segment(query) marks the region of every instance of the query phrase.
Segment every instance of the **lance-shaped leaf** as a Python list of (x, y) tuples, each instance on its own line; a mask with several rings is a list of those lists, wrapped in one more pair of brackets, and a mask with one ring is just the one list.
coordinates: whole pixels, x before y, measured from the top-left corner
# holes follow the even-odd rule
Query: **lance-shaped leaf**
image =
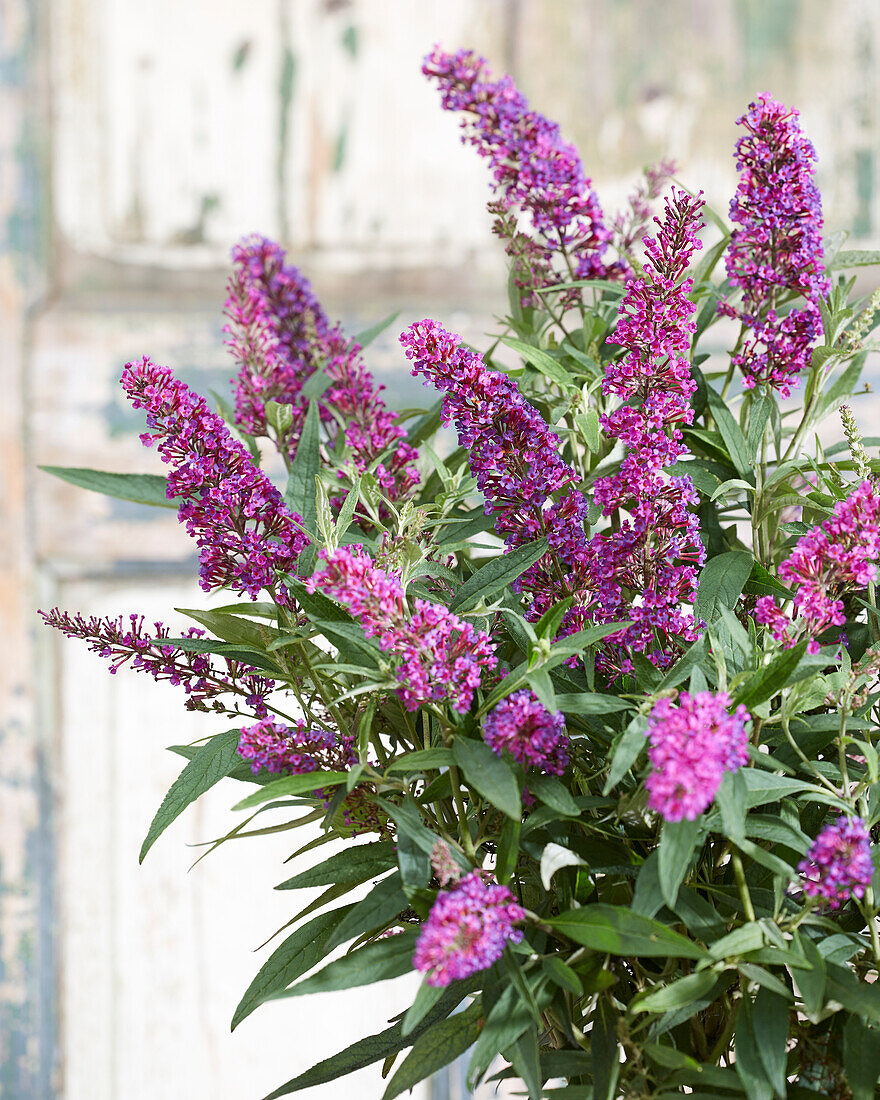
[(85, 468), (64, 467), (41, 465), (39, 469), (71, 484), (118, 499), (153, 506), (168, 508), (177, 508), (181, 502), (179, 498), (168, 498), (166, 494), (167, 479), (159, 475), (147, 474), (122, 474)]
[(435, 1024), (417, 1039), (411, 1051), (392, 1077), (383, 1096), (383, 1100), (392, 1100), (453, 1061), (471, 1046), (478, 1035), (482, 1010), (480, 1004), (473, 1004), (463, 1012), (451, 1016)]
[(545, 537), (519, 547), (512, 551), (492, 558), (472, 575), (458, 590), (450, 605), (452, 611), (465, 611), (475, 606), (481, 601), (488, 602), (515, 580), (547, 551), (549, 545)]
[(519, 788), (516, 778), (505, 760), (495, 754), (485, 742), (456, 737), (453, 744), (453, 753), (466, 782), (486, 799), (509, 817), (517, 820), (521, 818), (521, 804)]
[(191, 803), (241, 764), (243, 759), (236, 752), (241, 731), (236, 729), (220, 734), (198, 750), (196, 754), (184, 768), (167, 793), (151, 824), (140, 851), (138, 861), (142, 863), (148, 851), (162, 833)]
[(639, 955), (658, 957), (701, 959), (706, 957), (706, 949), (669, 928), (664, 924), (636, 913), (626, 907), (601, 904), (594, 904), (563, 913), (556, 917), (546, 917), (545, 921), (574, 942), (592, 949), (620, 956)]

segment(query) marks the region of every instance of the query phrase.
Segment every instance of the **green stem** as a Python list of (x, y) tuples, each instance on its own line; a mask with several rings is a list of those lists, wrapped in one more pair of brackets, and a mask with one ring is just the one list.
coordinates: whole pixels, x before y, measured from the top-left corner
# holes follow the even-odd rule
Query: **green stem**
[(746, 879), (741, 856), (738, 850), (734, 848), (731, 855), (735, 878), (741, 902), (742, 902), (747, 919), (751, 922), (756, 921), (756, 916)]

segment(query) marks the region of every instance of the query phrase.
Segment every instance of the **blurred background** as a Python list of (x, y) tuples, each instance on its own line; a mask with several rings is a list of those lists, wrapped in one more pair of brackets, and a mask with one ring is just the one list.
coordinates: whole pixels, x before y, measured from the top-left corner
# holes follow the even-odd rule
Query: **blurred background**
[[(233, 782), (221, 784), (176, 822), (139, 869), (136, 856), (149, 822), (182, 762), (162, 748), (216, 732), (211, 719), (182, 711), (182, 692), (131, 674), (109, 677), (100, 660), (38, 626), (37, 605), (101, 614), (137, 611), (183, 626), (171, 608), (201, 606), (191, 545), (170, 512), (151, 511), (76, 490), (37, 471), (37, 463), (158, 472), (157, 458), (139, 445), (140, 418), (122, 401), (116, 380), (125, 361), (146, 353), (203, 391), (224, 392), (233, 367), (222, 345), (221, 314), (229, 248), (240, 235), (255, 231), (279, 238), (312, 280), (329, 314), (355, 333), (397, 309), (401, 317), (369, 351), (368, 362), (398, 408), (430, 400), (409, 376), (395, 337), (403, 325), (430, 314), (479, 345), (505, 307), (504, 264), (485, 209), (487, 173), (420, 74), (420, 59), (433, 43), (477, 48), (498, 72), (511, 71), (532, 102), (577, 143), (607, 213), (621, 205), (645, 164), (672, 155), (683, 180), (724, 213), (734, 188), (735, 119), (763, 89), (801, 110), (804, 128), (817, 146), (827, 232), (845, 231), (853, 248), (880, 244), (880, 2), (871, 0), (469, 0), (0, 0), (0, 500), (0, 623), (0, 1095), (8, 1099), (125, 1100), (258, 1097), (385, 1022), (409, 1003), (407, 981), (263, 1007), (230, 1036), (227, 1021), (266, 954), (252, 952), (292, 915), (290, 895), (273, 893), (292, 845), (281, 837), (226, 844), (187, 874), (203, 843), (239, 821), (228, 809), (240, 795)], [(321, 1100), (382, 1094), (377, 1066), (308, 1094)], [(456, 1070), (419, 1092), (421, 1100), (457, 1100), (465, 1095)], [(877, 406), (869, 396), (855, 406), (865, 434), (878, 434)]]

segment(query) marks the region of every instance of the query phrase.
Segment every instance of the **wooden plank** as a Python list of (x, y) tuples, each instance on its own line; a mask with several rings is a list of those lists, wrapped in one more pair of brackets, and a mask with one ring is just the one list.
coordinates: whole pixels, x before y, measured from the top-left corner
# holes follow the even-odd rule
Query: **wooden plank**
[(0, 838), (0, 1094), (13, 1100), (51, 1096), (55, 1077), (55, 1023), (53, 997), (52, 890), (52, 856), (46, 747), (38, 736), (35, 697), (38, 673), (34, 666), (33, 563), (30, 523), (26, 422), (27, 392), (25, 357), (28, 308), (34, 305), (42, 288), (38, 136), (42, 133), (39, 94), (42, 71), (34, 44), (39, 30), (35, 3), (11, 0), (0, 10), (0, 390), (3, 394), (3, 415), (0, 419), (0, 515), (0, 621), (3, 625), (3, 659), (0, 663)]

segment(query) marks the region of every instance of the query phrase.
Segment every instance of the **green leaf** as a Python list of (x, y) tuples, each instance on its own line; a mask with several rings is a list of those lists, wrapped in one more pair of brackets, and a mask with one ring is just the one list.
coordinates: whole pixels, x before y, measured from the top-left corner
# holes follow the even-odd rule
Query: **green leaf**
[(408, 901), (401, 887), (401, 880), (399, 874), (393, 874), (376, 884), (367, 896), (355, 904), (348, 914), (342, 919), (325, 947), (327, 952), (351, 939), (366, 933), (370, 933), (382, 927), (399, 915), (401, 911), (407, 908)]
[(261, 1004), (277, 992), (285, 988), (326, 957), (327, 951), (327, 942), (340, 920), (344, 920), (352, 907), (346, 906), (318, 916), (294, 932), (279, 945), (263, 965), (245, 992), (234, 1013), (231, 1026), (233, 1030)]
[(747, 443), (736, 420), (720, 396), (712, 387), (708, 387), (707, 392), (708, 403), (715, 422), (726, 447), (728, 455), (740, 476), (749, 482), (753, 481), (751, 466)]
[(843, 250), (837, 253), (830, 265), (831, 268), (849, 268), (863, 266), (874, 266), (880, 264), (880, 250)]
[(690, 821), (686, 820), (675, 822), (665, 821), (662, 830), (659, 851), (659, 878), (664, 899), (669, 907), (673, 907), (676, 901), (678, 890), (688, 871), (692, 856), (700, 835), (701, 825), (699, 820)]
[(583, 995), (583, 984), (576, 971), (556, 955), (548, 955), (541, 960), (542, 969), (554, 984), (570, 992), (578, 997)]
[(874, 1100), (876, 1084), (880, 1075), (880, 1034), (876, 1029), (870, 1028), (856, 1016), (851, 1015), (847, 1020), (843, 1030), (843, 1058), (847, 1082), (852, 1092), (853, 1100)]
[(544, 1095), (537, 1032), (533, 1026), (524, 1032), (514, 1045), (505, 1052), (512, 1063), (515, 1072), (524, 1083), (529, 1100), (541, 1100)]
[(734, 608), (741, 592), (752, 571), (753, 559), (750, 553), (739, 551), (731, 551), (716, 556), (709, 560), (700, 573), (697, 592), (694, 602), (694, 610), (696, 615), (707, 623), (713, 622), (719, 613), (719, 607)]
[[(474, 1045), (467, 1072), (467, 1079), (472, 1089), (487, 1070), (499, 1052), (507, 1049), (529, 1028), (535, 1026), (530, 1009), (522, 1000), (513, 986), (507, 985), (489, 1009), (485, 1023)], [(488, 1009), (489, 997), (484, 993)]]
[(394, 1074), (383, 1095), (383, 1100), (392, 1100), (453, 1061), (467, 1050), (478, 1036), (482, 1009), (477, 1002), (460, 1013), (452, 1015), (429, 1028), (416, 1040), (412, 1050)]
[(564, 367), (546, 351), (535, 347), (521, 340), (511, 337), (502, 337), (501, 342), (513, 349), (527, 362), (563, 388), (569, 388), (576, 385), (575, 379)]
[(81, 468), (40, 465), (39, 469), (76, 486), (118, 499), (135, 502), (141, 504), (166, 508), (177, 508), (181, 502), (181, 498), (168, 498), (166, 494), (167, 479), (159, 475), (145, 474), (123, 474), (100, 471), (88, 468)]
[(400, 772), (413, 773), (447, 767), (453, 762), (453, 756), (449, 749), (441, 747), (412, 751), (390, 762), (385, 769), (387, 773)]
[(399, 310), (390, 314), (380, 321), (370, 326), (354, 336), (353, 341), (360, 345), (361, 349), (365, 349), (369, 345), (396, 320), (400, 313)]
[(617, 1013), (608, 999), (599, 996), (593, 1018), (590, 1048), (593, 1064), (593, 1100), (611, 1100), (615, 1093), (620, 1068), (618, 1040)]
[(647, 743), (646, 739), (647, 721), (646, 717), (642, 715), (636, 715), (624, 731), (614, 751), (610, 770), (602, 793), (607, 795), (616, 786), (637, 760)]
[(617, 622), (601, 624), (581, 630), (565, 637), (551, 647), (549, 656), (542, 667), (546, 669), (552, 668), (561, 663), (570, 656), (578, 655), (597, 642), (609, 635), (626, 629), (633, 625), (633, 620), (623, 620)]
[(779, 598), (790, 599), (794, 594), (766, 569), (760, 562), (754, 561), (749, 578), (743, 587), (743, 592), (752, 595), (771, 595)]
[(685, 1067), (699, 1070), (699, 1063), (694, 1059), (680, 1051), (670, 1046), (656, 1043), (646, 1043), (642, 1048), (643, 1052), (655, 1063), (669, 1069), (679, 1069)]
[(507, 763), (493, 752), (486, 742), (457, 737), (453, 740), (453, 753), (467, 783), (486, 799), (509, 817), (518, 821), (522, 816), (520, 793), (516, 778)]
[(413, 1003), (404, 1016), (401, 1029), (404, 1036), (411, 1033), (440, 999), (444, 991), (443, 987), (427, 985), (427, 981), (423, 980), (418, 990)]
[(498, 593), (502, 591), (515, 580), (547, 551), (549, 545), (545, 537), (524, 545), (508, 553), (492, 558), (472, 575), (458, 590), (449, 606), (452, 611), (467, 611), (482, 601), (489, 602)]
[(594, 950), (622, 956), (639, 954), (649, 957), (661, 957), (703, 959), (707, 954), (705, 948), (681, 935), (660, 922), (640, 915), (625, 907), (602, 904), (592, 904), (544, 920), (576, 943)]
[(847, 968), (828, 961), (826, 965), (826, 992), (828, 999), (832, 999), (845, 1006), (848, 1011), (857, 1014), (867, 1022), (876, 1025), (880, 1025), (880, 990), (873, 984), (861, 981)]
[(309, 773), (285, 776), (267, 784), (235, 805), (234, 810), (244, 810), (268, 801), (278, 798), (302, 794), (309, 794), (319, 788), (325, 788), (338, 785), (346, 781), (348, 773), (339, 771), (314, 771)]
[(391, 979), (412, 971), (412, 959), (417, 932), (412, 930), (367, 944), (331, 962), (315, 974), (286, 990), (282, 996), (295, 997), (317, 993), (342, 990), (368, 985)]
[(497, 848), (495, 871), (499, 883), (506, 885), (510, 882), (516, 867), (519, 855), (519, 844), (521, 832), (521, 821), (506, 817), (502, 826)]
[(592, 714), (601, 715), (621, 712), (632, 708), (632, 703), (614, 696), (588, 692), (561, 694), (556, 695), (557, 708), (564, 714), (583, 715)]
[(279, 885), (276, 889), (296, 889), (338, 884), (342, 882), (359, 883), (391, 869), (396, 861), (394, 846), (391, 841), (379, 841), (374, 843), (353, 846), (335, 854), (322, 863), (299, 874)]
[(786, 686), (805, 653), (807, 642), (802, 641), (792, 648), (784, 650), (766, 667), (752, 674), (736, 694), (735, 703), (750, 709), (771, 698)]
[(771, 1100), (773, 1093), (772, 1087), (766, 1076), (760, 1053), (761, 1044), (756, 1037), (750, 1000), (746, 997), (742, 1001), (737, 1018), (735, 1038), (735, 1067), (749, 1100)]
[(789, 1007), (786, 999), (778, 994), (762, 987), (758, 992), (753, 1007), (753, 1023), (755, 1035), (760, 1037), (757, 1048), (764, 1071), (778, 1097), (784, 1098), (786, 1094), (787, 1041), (789, 1036)]
[(537, 773), (528, 777), (528, 785), (530, 792), (546, 805), (566, 816), (576, 817), (580, 815), (580, 809), (566, 786), (553, 776)]
[(187, 616), (207, 629), (218, 638), (228, 642), (245, 644), (258, 648), (264, 647), (277, 637), (278, 631), (266, 624), (254, 622), (240, 613), (236, 614), (216, 609), (207, 611), (185, 608), (175, 608), (175, 610)]
[(658, 986), (634, 998), (630, 1005), (631, 1011), (659, 1013), (673, 1010), (688, 1005), (704, 996), (712, 989), (717, 980), (717, 974), (711, 969), (698, 971), (663, 986)]
[(752, 399), (749, 415), (747, 433), (747, 453), (750, 460), (754, 461), (757, 455), (771, 411), (773, 404), (773, 399), (767, 394), (759, 393)]
[(294, 459), (291, 465), (283, 500), (287, 506), (302, 517), (305, 526), (310, 532), (315, 530), (317, 513), (315, 495), (315, 478), (320, 471), (319, 437), (320, 428), (319, 405), (317, 400), (310, 400), (308, 409)]
[(215, 737), (198, 751), (169, 789), (151, 824), (139, 854), (139, 862), (142, 863), (148, 851), (166, 828), (182, 813), (184, 809), (241, 763), (242, 759), (236, 752), (241, 731), (237, 729), (225, 732)]
[(279, 665), (258, 648), (240, 643), (230, 643), (208, 639), (185, 637), (169, 637), (162, 640), (164, 644), (174, 646), (186, 652), (190, 652), (219, 655), (228, 660), (246, 664), (269, 672), (277, 676), (281, 670)]
[(825, 961), (812, 939), (804, 933), (796, 932), (797, 940), (795, 941), (800, 947), (802, 953), (811, 966), (810, 970), (798, 969), (793, 976), (801, 995), (806, 1012), (812, 1017), (818, 1017), (825, 1001), (826, 967)]

